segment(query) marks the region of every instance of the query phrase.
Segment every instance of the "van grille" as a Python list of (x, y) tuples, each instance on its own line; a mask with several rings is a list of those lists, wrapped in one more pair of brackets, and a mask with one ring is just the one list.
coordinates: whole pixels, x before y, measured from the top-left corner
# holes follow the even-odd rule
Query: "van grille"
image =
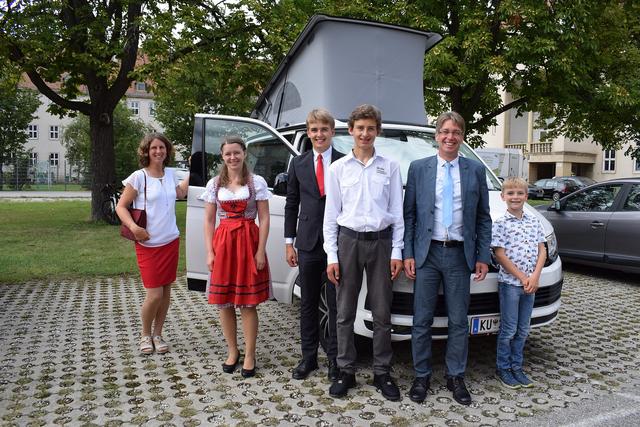
[[(487, 293), (471, 294), (469, 310), (468, 315), (476, 315), (496, 313), (500, 313), (498, 292), (493, 293)], [(539, 288), (535, 295), (534, 307), (542, 307), (552, 304), (560, 298), (563, 283), (563, 279), (551, 286)], [(397, 315), (413, 315), (413, 293), (398, 292), (394, 292), (391, 309), (391, 313)], [(439, 294), (435, 312), (435, 317), (446, 317), (446, 307), (444, 295)], [(369, 295), (368, 293), (365, 303), (365, 309), (370, 310)]]

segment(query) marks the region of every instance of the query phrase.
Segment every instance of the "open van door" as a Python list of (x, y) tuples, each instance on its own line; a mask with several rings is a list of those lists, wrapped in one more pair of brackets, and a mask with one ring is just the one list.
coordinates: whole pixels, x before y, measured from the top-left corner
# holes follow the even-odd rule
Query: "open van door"
[[(240, 136), (247, 145), (247, 162), (251, 171), (265, 179), (270, 190), (273, 190), (278, 175), (287, 171), (290, 159), (299, 153), (279, 132), (263, 122), (249, 118), (219, 115), (197, 114), (195, 118), (190, 165), (190, 184), (187, 202), (186, 225), (186, 257), (187, 279), (189, 289), (204, 291), (209, 273), (206, 263), (206, 253), (203, 224), (204, 218), (204, 202), (200, 198), (208, 181), (219, 173), (222, 163), (220, 149), (224, 138), (231, 135)], [(284, 230), (284, 196), (273, 196), (270, 200), (270, 228), (267, 251), (270, 255), (285, 257), (285, 246), (283, 242)], [(271, 268), (274, 295), (277, 291), (279, 284), (284, 283), (295, 273), (295, 269), (288, 268)]]

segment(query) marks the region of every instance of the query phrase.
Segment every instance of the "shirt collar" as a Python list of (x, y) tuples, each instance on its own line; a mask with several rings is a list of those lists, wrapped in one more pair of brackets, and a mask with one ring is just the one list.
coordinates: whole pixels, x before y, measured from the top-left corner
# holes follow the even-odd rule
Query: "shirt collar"
[(510, 220), (514, 219), (518, 220), (522, 220), (527, 219), (531, 216), (527, 213), (526, 209), (523, 209), (523, 213), (522, 218), (518, 218), (518, 217), (512, 214), (507, 210), (505, 213), (505, 217)]
[(331, 158), (331, 154), (332, 146), (328, 146), (330, 147), (322, 153), (317, 152), (315, 149), (312, 149), (312, 150), (314, 154), (314, 160), (316, 160), (318, 155), (318, 154), (322, 154), (323, 158), (323, 161), (325, 161)]
[[(438, 167), (443, 167), (444, 165), (447, 161), (442, 158), (438, 155), (437, 154)], [(459, 160), (459, 156), (458, 155), (455, 159), (449, 162), (454, 168), (458, 167)]]

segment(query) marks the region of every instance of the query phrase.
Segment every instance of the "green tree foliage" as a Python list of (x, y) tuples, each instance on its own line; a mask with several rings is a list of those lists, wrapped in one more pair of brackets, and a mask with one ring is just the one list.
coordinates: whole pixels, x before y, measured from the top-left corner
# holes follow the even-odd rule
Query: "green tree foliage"
[[(121, 101), (113, 112), (115, 157), (115, 181), (118, 183), (139, 167), (138, 163), (137, 148), (140, 141), (145, 134), (152, 131), (149, 127), (140, 120), (134, 117), (130, 110)], [(80, 114), (64, 130), (62, 142), (67, 150), (67, 157), (71, 163), (77, 166), (83, 175), (88, 176), (92, 175), (91, 164), (91, 138), (89, 118)]]
[[(15, 160), (25, 156), (24, 144), (28, 141), (27, 126), (35, 117), (35, 113), (40, 103), (37, 92), (31, 90), (19, 88), (18, 84), (20, 76), (20, 71), (10, 64), (0, 64), (0, 189), (2, 189), (4, 181), (3, 166), (9, 163), (11, 159)], [(12, 162), (14, 166), (14, 172), (19, 162)]]
[[(267, 0), (243, 0), (237, 3), (250, 12), (251, 20), (246, 29), (254, 34), (255, 57), (268, 64), (273, 72), (313, 12), (374, 20), (439, 32), (446, 38), (425, 57), (425, 106), (431, 117), (451, 108), (460, 112), (468, 122), (469, 140), (474, 145), (482, 144), (479, 135), (487, 132), (500, 114), (515, 108), (520, 115), (527, 111), (540, 111), (539, 127), (546, 128), (548, 137), (562, 134), (577, 140), (589, 137), (606, 148), (618, 148), (621, 143), (640, 139), (637, 113), (640, 109), (640, 4), (630, 0), (587, 0), (573, 1), (551, 0), (491, 0), (484, 2), (469, 0), (286, 0), (278, 2)], [(191, 112), (213, 110), (224, 113), (226, 103), (206, 103), (194, 95), (180, 96), (190, 91), (179, 89), (184, 80), (177, 72), (175, 81), (167, 80), (167, 87), (174, 87), (173, 94), (164, 104), (168, 109), (172, 100), (177, 115), (182, 117), (186, 142), (189, 117), (176, 104), (188, 105)], [(201, 68), (202, 77), (192, 74), (190, 83), (208, 90), (207, 96), (213, 97), (214, 90), (203, 82), (215, 73)], [(268, 79), (256, 73), (248, 86), (265, 85)], [(165, 115), (162, 122), (167, 126), (178, 118)], [(511, 96), (503, 99), (504, 89)]]
[[(156, 117), (163, 126), (168, 137), (174, 141), (185, 157), (190, 153), (193, 128), (193, 118), (196, 113), (211, 113), (235, 115), (248, 115), (263, 86), (297, 34), (297, 27), (306, 21), (308, 14), (297, 11), (290, 1), (271, 2), (261, 10), (251, 2), (238, 2), (225, 5), (224, 16), (218, 16), (213, 20), (207, 20), (203, 16), (207, 11), (196, 8), (181, 11), (179, 17), (182, 22), (204, 22), (204, 26), (190, 25), (181, 34), (172, 50), (182, 55), (175, 61), (170, 54), (164, 61), (158, 59), (147, 67), (154, 81), (157, 106)], [(279, 15), (277, 25), (266, 26), (255, 17), (258, 13), (274, 20), (274, 15)], [(146, 43), (147, 52), (157, 58), (153, 43)], [(286, 39), (280, 33), (288, 29), (292, 31)], [(164, 46), (158, 46), (158, 50), (163, 50)], [(174, 12), (173, 19), (178, 19)]]
[[(176, 0), (161, 2), (141, 0), (82, 0), (47, 2), (35, 0), (1, 2), (0, 8), (0, 58), (6, 58), (16, 64), (27, 74), (38, 90), (53, 102), (49, 110), (58, 114), (79, 113), (88, 116), (91, 130), (92, 206), (92, 219), (102, 219), (101, 190), (105, 184), (114, 182), (116, 177), (114, 141), (113, 111), (135, 79), (144, 81), (147, 73), (155, 66), (165, 66), (196, 50), (216, 50), (217, 42), (229, 35), (227, 31), (241, 31), (235, 26), (227, 26), (228, 17), (224, 9), (224, 3), (211, 0)], [(139, 48), (144, 41), (144, 56)]]
[[(637, 113), (640, 109), (640, 5), (635, 1), (603, 0), (564, 1), (558, 0), (492, 0), (484, 2), (470, 0), (448, 1), (442, 0), (390, 1), (321, 1), (323, 11), (331, 14), (357, 16), (439, 32), (446, 38), (425, 57), (425, 103), (428, 113), (434, 116), (447, 109), (456, 110), (464, 116), (472, 133), (471, 142), (477, 145), (481, 143), (478, 134), (486, 133), (498, 115), (513, 108), (520, 112), (537, 111), (541, 113), (538, 125), (547, 129), (548, 138), (562, 133), (575, 140), (591, 137), (606, 148), (618, 148), (622, 141), (639, 140), (640, 130)], [(504, 88), (512, 97), (503, 101), (501, 94)]]

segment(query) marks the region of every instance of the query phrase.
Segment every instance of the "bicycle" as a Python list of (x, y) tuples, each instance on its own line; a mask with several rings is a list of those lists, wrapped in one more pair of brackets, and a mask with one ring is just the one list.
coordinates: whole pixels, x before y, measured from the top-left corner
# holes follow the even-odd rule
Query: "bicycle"
[(115, 225), (120, 225), (120, 220), (116, 212), (116, 207), (118, 203), (119, 199), (122, 194), (120, 190), (116, 188), (114, 184), (105, 184), (102, 189), (102, 211), (103, 217), (108, 224)]

